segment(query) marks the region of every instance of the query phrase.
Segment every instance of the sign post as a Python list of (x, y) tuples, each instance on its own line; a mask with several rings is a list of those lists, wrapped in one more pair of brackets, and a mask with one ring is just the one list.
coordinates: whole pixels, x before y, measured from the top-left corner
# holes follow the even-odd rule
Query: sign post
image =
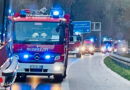
[(92, 22), (92, 27), (93, 25), (92, 30), (92, 31), (97, 32), (99, 32), (99, 46), (101, 46), (101, 39), (102, 41), (101, 37), (102, 39), (101, 30), (101, 22)]

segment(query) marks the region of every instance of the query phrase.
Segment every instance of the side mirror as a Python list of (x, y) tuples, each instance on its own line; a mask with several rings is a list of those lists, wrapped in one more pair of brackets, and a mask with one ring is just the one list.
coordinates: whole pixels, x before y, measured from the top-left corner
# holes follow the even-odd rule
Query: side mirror
[(70, 42), (72, 42), (73, 41), (73, 37), (70, 37)]

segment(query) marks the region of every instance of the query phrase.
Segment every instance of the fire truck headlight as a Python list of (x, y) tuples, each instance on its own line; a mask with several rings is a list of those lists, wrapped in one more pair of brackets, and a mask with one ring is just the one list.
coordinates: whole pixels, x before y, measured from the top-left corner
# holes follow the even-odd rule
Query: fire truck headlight
[(61, 72), (65, 69), (64, 68), (63, 64), (59, 63), (55, 63), (53, 69), (55, 72)]
[(94, 47), (90, 47), (89, 50), (90, 51), (94, 51)]
[(81, 51), (85, 51), (85, 47), (83, 47), (85, 46), (81, 47)]

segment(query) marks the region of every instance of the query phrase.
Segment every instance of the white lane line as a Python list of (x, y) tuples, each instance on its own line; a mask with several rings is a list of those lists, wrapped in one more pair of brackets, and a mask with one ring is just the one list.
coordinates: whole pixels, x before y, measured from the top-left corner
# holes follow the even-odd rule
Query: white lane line
[(69, 80), (68, 76), (69, 74), (69, 70), (71, 66), (79, 61), (78, 59), (77, 61), (72, 62), (74, 61), (68, 62), (71, 64), (68, 64), (67, 72), (67, 76), (65, 80), (62, 82), (61, 86), (61, 90), (70, 90), (69, 85)]
[(125, 83), (129, 85), (130, 85), (130, 81), (129, 81), (126, 79), (120, 76), (120, 75), (113, 71), (104, 64), (104, 62), (105, 56), (102, 61), (101, 59), (101, 63), (100, 61), (101, 64), (107, 72), (111, 73), (113, 76), (119, 79)]

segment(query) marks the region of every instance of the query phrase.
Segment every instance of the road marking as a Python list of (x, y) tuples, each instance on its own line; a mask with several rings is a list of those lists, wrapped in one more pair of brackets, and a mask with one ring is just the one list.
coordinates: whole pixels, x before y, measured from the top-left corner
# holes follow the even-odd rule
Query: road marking
[[(79, 61), (80, 60), (76, 60), (76, 61), (73, 62), (73, 61), (68, 62), (71, 64), (68, 64), (67, 72), (67, 76), (65, 80), (64, 78), (64, 80), (61, 84), (61, 90), (70, 90), (69, 86), (69, 82), (68, 73), (70, 72), (68, 72), (71, 66)], [(70, 60), (72, 60), (71, 58)], [(75, 57), (75, 59), (76, 59), (76, 58)]]

